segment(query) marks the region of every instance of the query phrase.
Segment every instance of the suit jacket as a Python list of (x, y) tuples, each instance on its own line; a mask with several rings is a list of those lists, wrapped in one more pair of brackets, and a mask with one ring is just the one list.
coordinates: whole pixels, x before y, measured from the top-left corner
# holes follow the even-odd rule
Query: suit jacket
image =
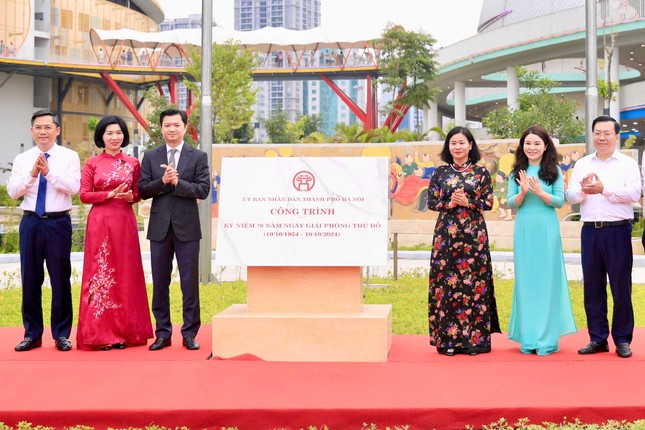
[(160, 241), (166, 238), (170, 224), (179, 240), (184, 241), (200, 240), (202, 236), (197, 203), (197, 199), (203, 200), (207, 198), (211, 187), (207, 154), (202, 151), (184, 143), (177, 168), (179, 179), (177, 187), (170, 183), (164, 185), (162, 178), (165, 171), (160, 165), (168, 164), (166, 148), (166, 144), (145, 152), (141, 165), (141, 173), (139, 183), (139, 196), (143, 199), (153, 198), (147, 236), (149, 240)]

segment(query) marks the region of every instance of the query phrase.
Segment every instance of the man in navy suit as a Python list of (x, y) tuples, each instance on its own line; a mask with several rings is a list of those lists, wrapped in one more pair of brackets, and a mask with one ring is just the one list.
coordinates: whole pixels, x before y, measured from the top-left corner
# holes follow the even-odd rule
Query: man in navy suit
[(153, 288), (152, 310), (156, 321), (156, 340), (150, 345), (149, 350), (159, 350), (171, 345), (172, 327), (170, 316), (169, 286), (171, 279), (173, 255), (177, 258), (183, 301), (183, 324), (181, 329), (184, 347), (190, 350), (200, 349), (195, 339), (201, 324), (198, 282), (199, 243), (202, 236), (197, 203), (197, 199), (203, 200), (207, 198), (211, 187), (207, 154), (184, 143), (183, 139), (187, 130), (187, 114), (184, 110), (168, 109), (160, 114), (160, 122), (165, 144), (146, 152), (142, 160), (138, 194), (143, 199), (153, 198), (147, 236), (150, 241)]

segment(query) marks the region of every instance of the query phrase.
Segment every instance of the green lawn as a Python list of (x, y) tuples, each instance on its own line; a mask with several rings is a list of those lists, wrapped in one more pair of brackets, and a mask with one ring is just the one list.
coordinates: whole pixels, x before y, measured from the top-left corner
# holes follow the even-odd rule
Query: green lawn
[[(364, 288), (364, 303), (369, 304), (393, 304), (393, 333), (398, 334), (427, 334), (427, 278), (410, 275), (403, 275), (396, 281), (385, 278), (373, 278), (369, 281), (373, 284), (387, 284), (387, 287), (371, 288)], [(201, 287), (201, 313), (204, 323), (208, 323), (210, 316), (215, 315), (232, 304), (246, 302), (246, 283), (242, 281), (206, 285)], [(13, 289), (0, 290), (0, 326), (22, 326), (20, 309), (21, 299), (21, 289)], [(511, 308), (513, 280), (496, 279), (495, 286), (501, 326), (503, 330), (507, 329)], [(587, 328), (584, 314), (582, 286), (576, 281), (571, 281), (569, 284), (576, 321), (578, 328)], [(633, 290), (634, 312), (637, 326), (645, 326), (645, 285), (634, 285)], [(172, 284), (171, 289), (171, 304), (172, 320), (176, 323), (181, 323), (181, 293), (178, 284)], [(51, 299), (51, 291), (44, 288), (43, 295), (45, 321), (49, 321), (49, 310), (47, 304)], [(76, 284), (73, 288), (73, 296), (75, 323), (78, 312), (80, 286)], [(147, 293), (151, 294), (151, 288), (149, 284)]]

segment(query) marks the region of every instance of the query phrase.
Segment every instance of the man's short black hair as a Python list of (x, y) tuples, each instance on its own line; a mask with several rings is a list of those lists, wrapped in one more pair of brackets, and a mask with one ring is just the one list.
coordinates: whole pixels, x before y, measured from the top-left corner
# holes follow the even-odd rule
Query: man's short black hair
[(180, 115), (183, 123), (186, 126), (188, 122), (188, 119), (186, 111), (178, 109), (171, 108), (161, 112), (160, 117), (160, 125), (162, 125), (163, 121), (166, 116), (171, 116)]
[(31, 125), (33, 126), (34, 123), (36, 118), (44, 116), (51, 116), (55, 125), (58, 127), (61, 127), (60, 121), (58, 117), (54, 112), (49, 109), (42, 109), (35, 112), (34, 113), (31, 118)]
[(620, 132), (620, 125), (614, 118), (609, 116), (603, 115), (604, 116), (600, 116), (593, 120), (592, 125), (592, 131), (596, 130), (595, 129), (595, 125), (600, 122), (613, 122), (614, 124), (614, 128), (615, 134), (619, 134)]

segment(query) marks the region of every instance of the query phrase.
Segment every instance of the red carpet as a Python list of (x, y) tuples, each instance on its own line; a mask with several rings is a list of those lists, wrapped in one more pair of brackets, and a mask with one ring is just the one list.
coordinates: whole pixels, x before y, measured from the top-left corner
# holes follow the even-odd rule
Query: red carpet
[(35, 424), (60, 427), (81, 424), (98, 428), (144, 426), (153, 423), (169, 427), (186, 426), (192, 429), (232, 427), (251, 430), (281, 428), (298, 429), (311, 425), (333, 429), (360, 429), (363, 422), (376, 424), (383, 430), (386, 426), (409, 425), (411, 429), (445, 429), (488, 424), (503, 417), (511, 422), (527, 416), (533, 423), (579, 418), (585, 422), (645, 418), (645, 327), (636, 330), (632, 359), (620, 359), (613, 352), (583, 357), (575, 352), (588, 341), (584, 331), (561, 339), (561, 352), (547, 357), (527, 356), (519, 353), (518, 346), (501, 335), (494, 336), (493, 353), (476, 356), (441, 357), (428, 345), (426, 336), (395, 336), (388, 363), (303, 363), (265, 362), (245, 355), (238, 360), (207, 360), (210, 350), (210, 326), (203, 326), (198, 339), (203, 349), (190, 352), (181, 347), (181, 338), (177, 334), (172, 347), (152, 353), (144, 347), (92, 352), (74, 350), (64, 353), (56, 351), (50, 339), (42, 348), (24, 353), (13, 352), (13, 347), (22, 339), (22, 328), (0, 327), (0, 421), (13, 426), (24, 420)]

